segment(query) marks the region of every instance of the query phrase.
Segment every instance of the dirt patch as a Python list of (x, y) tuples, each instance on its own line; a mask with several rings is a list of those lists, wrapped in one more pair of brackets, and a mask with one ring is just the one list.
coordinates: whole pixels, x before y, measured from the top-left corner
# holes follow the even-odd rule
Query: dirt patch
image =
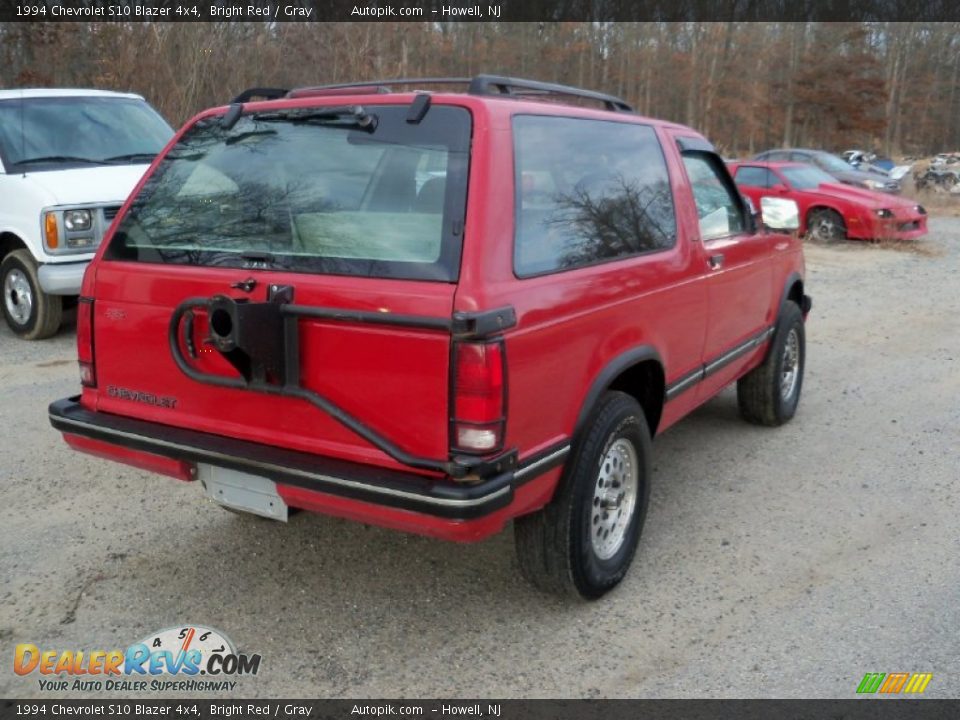
[(907, 253), (928, 257), (941, 257), (946, 255), (946, 250), (941, 245), (925, 239), (907, 240), (882, 239), (876, 241), (855, 243), (851, 241), (851, 244), (855, 244), (866, 245), (876, 249)]
[(867, 240), (849, 240), (838, 242), (826, 243), (807, 238), (804, 242), (804, 250), (809, 254), (812, 250), (815, 254), (819, 248), (828, 251), (845, 251), (855, 253), (873, 250), (890, 251), (911, 254), (926, 257), (941, 257), (946, 254), (946, 250), (941, 244), (929, 239), (902, 240), (884, 239), (871, 241)]
[(67, 625), (75, 622), (78, 609), (83, 599), (95, 584), (111, 578), (101, 573), (98, 573), (86, 580), (74, 596), (64, 616), (59, 623), (62, 625)]
[(61, 359), (63, 360), (56, 360), (38, 363), (35, 364), (34, 367), (39, 368), (45, 368), (56, 367), (69, 364), (71, 363), (71, 360)]

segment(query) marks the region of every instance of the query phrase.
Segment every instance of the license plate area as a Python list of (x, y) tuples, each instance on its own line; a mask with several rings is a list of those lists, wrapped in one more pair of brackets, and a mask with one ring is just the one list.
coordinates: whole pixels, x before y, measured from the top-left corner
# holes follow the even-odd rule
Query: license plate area
[(275, 482), (269, 479), (235, 470), (199, 463), (197, 467), (198, 478), (202, 484), (208, 497), (215, 502), (225, 507), (284, 522), (288, 521), (288, 507), (277, 491)]

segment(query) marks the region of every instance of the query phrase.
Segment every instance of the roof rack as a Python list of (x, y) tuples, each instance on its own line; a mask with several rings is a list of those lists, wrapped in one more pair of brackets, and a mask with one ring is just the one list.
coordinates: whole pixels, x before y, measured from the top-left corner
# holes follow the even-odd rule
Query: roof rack
[(580, 98), (599, 102), (608, 110), (618, 112), (633, 112), (633, 107), (618, 97), (570, 86), (511, 77), (490, 75), (479, 75), (472, 78), (457, 77), (409, 78), (331, 84), (293, 89), (288, 91), (272, 88), (253, 88), (242, 93), (234, 99), (234, 103), (248, 102), (253, 96), (274, 99), (284, 97), (304, 97), (331, 94), (339, 94), (350, 89), (374, 89), (378, 93), (390, 92), (390, 88), (395, 86), (467, 84), (469, 94), (483, 96), (531, 97), (544, 96), (554, 96)]
[(292, 97), (303, 97), (310, 93), (321, 94), (327, 94), (327, 91), (341, 91), (353, 89), (374, 89), (378, 93), (390, 93), (390, 86), (429, 85), (450, 84), (471, 84), (471, 78), (455, 77), (448, 78), (410, 78), (330, 84), (294, 89), (288, 94)]
[[(358, 85), (345, 85), (341, 86), (311, 86), (292, 89), (286, 95), (287, 98), (295, 98), (325, 96), (335, 96), (342, 95), (357, 94), (358, 90)], [(389, 89), (379, 84), (373, 86), (369, 86), (372, 91), (377, 94), (381, 94), (390, 93)]]
[(520, 96), (555, 95), (587, 99), (603, 103), (606, 109), (617, 112), (633, 112), (633, 108), (623, 100), (614, 96), (565, 85), (535, 81), (510, 77), (487, 75), (479, 75), (471, 79), (468, 92), (475, 95), (505, 95)]
[(231, 102), (231, 104), (245, 103), (256, 97), (268, 100), (280, 99), (286, 97), (289, 91), (288, 89), (255, 87), (247, 89), (235, 97)]

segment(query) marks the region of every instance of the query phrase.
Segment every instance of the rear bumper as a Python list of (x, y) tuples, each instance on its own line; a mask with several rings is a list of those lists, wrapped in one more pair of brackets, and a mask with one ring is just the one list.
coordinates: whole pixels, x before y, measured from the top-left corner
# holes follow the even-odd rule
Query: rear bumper
[(86, 261), (60, 264), (41, 264), (38, 270), (39, 283), (43, 292), (52, 295), (79, 295), (84, 273), (90, 262)]
[[(474, 539), (468, 534), (416, 528), (416, 516), (458, 523), (487, 518), (510, 506), (518, 486), (559, 465), (570, 448), (566, 445), (537, 456), (515, 470), (497, 474), (470, 485), (456, 483), (448, 479), (430, 477), (327, 458), (302, 452), (105, 413), (86, 410), (75, 397), (56, 401), (48, 407), (51, 426), (67, 435), (84, 437), (120, 448), (147, 453), (187, 463), (207, 463), (269, 478), (278, 484), (281, 495), (302, 500), (298, 505), (323, 512), (325, 504), (330, 505), (332, 513), (379, 524), (455, 539)], [(402, 522), (374, 516), (378, 507), (401, 512)], [(343, 500), (356, 501), (349, 512), (336, 510)], [(118, 452), (117, 461), (126, 461)]]

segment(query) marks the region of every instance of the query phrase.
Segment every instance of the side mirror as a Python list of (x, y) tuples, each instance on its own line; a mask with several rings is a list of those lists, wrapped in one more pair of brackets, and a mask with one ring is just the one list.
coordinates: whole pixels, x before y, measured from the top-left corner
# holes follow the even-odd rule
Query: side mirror
[(761, 213), (763, 224), (772, 231), (789, 233), (799, 229), (799, 208), (796, 202), (787, 198), (773, 197), (762, 197), (761, 202)]

